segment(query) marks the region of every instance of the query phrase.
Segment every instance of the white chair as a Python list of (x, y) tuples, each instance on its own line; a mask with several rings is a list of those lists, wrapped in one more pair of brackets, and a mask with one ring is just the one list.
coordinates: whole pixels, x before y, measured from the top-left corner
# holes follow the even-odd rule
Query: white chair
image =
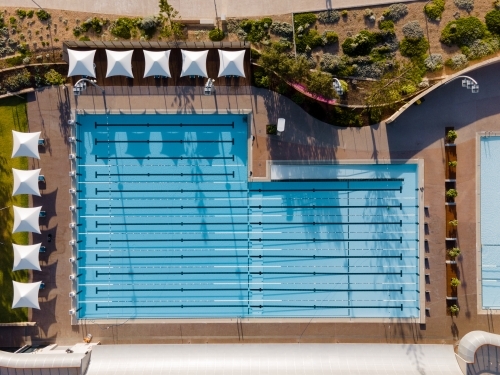
[(277, 131), (278, 135), (281, 135), (282, 131), (283, 133), (285, 129), (285, 119), (283, 118), (279, 118), (277, 124)]

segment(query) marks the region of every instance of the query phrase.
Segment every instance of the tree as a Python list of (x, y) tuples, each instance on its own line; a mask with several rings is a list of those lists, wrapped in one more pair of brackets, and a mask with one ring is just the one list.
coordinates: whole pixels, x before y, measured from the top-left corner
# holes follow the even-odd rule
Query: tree
[(309, 92), (315, 95), (323, 97), (327, 99), (331, 99), (335, 96), (335, 92), (333, 88), (332, 78), (330, 74), (318, 71), (314, 71), (309, 74), (307, 82), (307, 88)]
[(184, 25), (180, 21), (179, 12), (168, 3), (168, 0), (159, 0), (160, 15), (159, 13), (160, 22), (164, 25), (161, 32), (161, 36), (167, 37), (174, 36), (174, 38), (182, 38), (184, 35)]

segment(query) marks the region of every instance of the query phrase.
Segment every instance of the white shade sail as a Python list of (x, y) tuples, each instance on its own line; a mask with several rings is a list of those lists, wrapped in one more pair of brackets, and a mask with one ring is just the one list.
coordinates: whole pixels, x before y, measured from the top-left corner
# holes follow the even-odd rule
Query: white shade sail
[(32, 157), (40, 160), (38, 149), (38, 141), (40, 137), (41, 132), (37, 132), (29, 133), (19, 132), (12, 130), (13, 138), (13, 147), (12, 158), (17, 157)]
[(31, 283), (20, 283), (12, 280), (13, 285), (14, 293), (12, 308), (19, 308), (26, 307), (31, 308), (40, 309), (38, 301), (38, 295), (40, 287), (41, 282)]
[(39, 222), (39, 218), (40, 212), (42, 207), (24, 208), (13, 206), (14, 214), (14, 220), (13, 233), (22, 232), (32, 232), (40, 234)]
[(166, 51), (151, 51), (143, 50), (145, 61), (145, 65), (144, 78), (157, 75), (162, 76), (171, 77), (169, 67), (169, 62), (170, 50)]
[(132, 68), (131, 61), (133, 53), (133, 50), (123, 51), (116, 51), (106, 50), (107, 60), (107, 69), (106, 78), (114, 76), (124, 76), (128, 77), (133, 78)]
[(13, 244), (14, 260), (13, 267), (13, 271), (22, 270), (36, 270), (41, 271), (39, 260), (39, 254), (41, 243), (33, 245), (21, 245)]
[(219, 53), (220, 65), (218, 77), (227, 76), (238, 76), (245, 77), (244, 70), (244, 60), (245, 52), (244, 50), (238, 51), (230, 51), (218, 50)]
[(23, 194), (28, 194), (40, 196), (40, 193), (38, 183), (39, 176), (41, 169), (31, 170), (26, 171), (12, 168), (13, 175), (14, 179), (13, 190), (12, 196)]
[(188, 76), (197, 76), (208, 77), (206, 67), (206, 61), (208, 53), (208, 50), (202, 51), (187, 51), (181, 49), (182, 57), (182, 66), (181, 77)]
[(94, 57), (97, 50), (85, 51), (80, 51), (67, 49), (69, 61), (68, 77), (80, 75), (85, 76), (96, 77), (94, 63)]

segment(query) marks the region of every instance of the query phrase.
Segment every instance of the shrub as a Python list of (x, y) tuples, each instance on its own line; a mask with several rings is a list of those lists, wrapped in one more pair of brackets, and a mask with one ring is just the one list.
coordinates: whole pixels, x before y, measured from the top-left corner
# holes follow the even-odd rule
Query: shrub
[(60, 85), (65, 84), (66, 80), (61, 74), (57, 72), (53, 69), (50, 69), (44, 76), (46, 83), (50, 85)]
[(460, 248), (454, 247), (448, 251), (448, 253), (451, 258), (455, 258), (459, 256), (461, 253), (461, 252)]
[(348, 83), (347, 82), (343, 80), (339, 80), (344, 95), (348, 93), (349, 89)]
[(469, 13), (473, 10), (474, 6), (474, 0), (454, 0), (454, 4), (460, 9), (467, 11)]
[(451, 220), (448, 222), (451, 226), (456, 227), (458, 226), (458, 220), (454, 219), (456, 220)]
[(368, 55), (377, 42), (375, 34), (365, 30), (363, 30), (352, 38), (346, 38), (342, 45), (343, 52), (349, 56), (359, 56)]
[(79, 26), (75, 26), (77, 27), (73, 28), (73, 34), (75, 37), (79, 37), (83, 31), (81, 27)]
[(19, 56), (15, 56), (5, 59), (6, 63), (10, 66), (17, 66), (22, 64), (23, 62), (23, 56), (17, 55)]
[(446, 197), (449, 198), (456, 198), (456, 197), (458, 194), (458, 192), (454, 189), (448, 189), (446, 192)]
[(24, 58), (23, 57), (22, 63), (26, 65), (29, 64), (30, 64), (31, 60), (29, 56), (28, 56)]
[(224, 39), (225, 35), (224, 31), (220, 29), (214, 29), (209, 31), (209, 39), (213, 41), (220, 41)]
[(459, 70), (464, 68), (468, 65), (468, 61), (467, 57), (463, 54), (460, 53), (453, 56), (445, 62), (445, 65), (455, 70)]
[(260, 58), (261, 54), (259, 51), (253, 48), (251, 48), (251, 58), (257, 60)]
[(266, 134), (272, 135), (276, 135), (277, 133), (277, 125), (275, 124), (270, 124), (266, 125)]
[(320, 23), (325, 24), (333, 24), (339, 21), (340, 17), (340, 13), (336, 10), (329, 10), (322, 12), (318, 13), (317, 18)]
[(500, 34), (500, 10), (492, 10), (486, 14), (485, 19), (486, 25), (488, 30), (493, 33), (498, 34)]
[(100, 34), (102, 32), (102, 28), (104, 24), (104, 22), (98, 18), (97, 17), (93, 17), (91, 21), (91, 26), (93, 30), (96, 34)]
[(409, 39), (419, 39), (424, 37), (424, 32), (418, 21), (410, 21), (410, 22), (406, 24), (402, 27), (403, 36)]
[(437, 21), (441, 20), (442, 14), (444, 12), (445, 4), (445, 0), (433, 0), (433, 1), (429, 3), (424, 6), (424, 12), (427, 16), (429, 19)]
[(17, 24), (17, 20), (16, 18), (11, 16), (9, 19), (9, 23), (12, 25), (16, 25)]
[(363, 15), (365, 19), (369, 18), (374, 15), (373, 11), (370, 9), (368, 8), (364, 10)]
[(485, 25), (476, 17), (467, 17), (465, 18), (460, 18), (450, 22), (446, 25), (441, 34), (441, 42), (449, 46), (456, 45), (461, 46), (468, 45), (474, 42), (475, 40), (480, 39), (485, 35), (486, 29)]
[(461, 283), (459, 279), (454, 277), (454, 278), (451, 279), (450, 284), (453, 288), (454, 288), (458, 287)]
[(452, 142), (455, 141), (458, 136), (457, 132), (454, 130), (449, 130), (447, 134), (447, 139)]
[(478, 40), (474, 41), (470, 46), (464, 46), (461, 48), (463, 53), (466, 55), (469, 60), (473, 60), (482, 58), (495, 52), (499, 50), (500, 46), (498, 39), (494, 38), (487, 38), (489, 39)]
[(300, 27), (301, 25), (304, 29), (312, 25), (316, 22), (316, 15), (313, 13), (300, 13), (294, 15), (294, 25), (296, 29)]
[(387, 19), (389, 19), (395, 21), (395, 22), (404, 17), (408, 14), (408, 8), (406, 4), (400, 3), (396, 3), (398, 4), (392, 4), (383, 14), (383, 16)]
[(138, 28), (142, 30), (142, 34), (148, 38), (151, 38), (155, 33), (159, 24), (159, 20), (157, 17), (153, 16), (149, 16), (142, 19), (138, 22)]
[(449, 309), (451, 314), (453, 315), (457, 315), (459, 313), (460, 309), (455, 303), (454, 305), (450, 306)]
[(430, 71), (435, 71), (443, 68), (443, 58), (441, 54), (432, 54), (424, 60), (424, 64), (427, 70)]
[(380, 30), (388, 30), (393, 31), (394, 29), (394, 22), (391, 20), (387, 20), (383, 19), (379, 21), (378, 26)]
[(323, 38), (316, 30), (312, 29), (307, 31), (300, 35), (296, 35), (296, 48), (297, 52), (302, 53), (307, 51), (309, 46), (310, 50), (311, 49), (321, 46), (324, 44)]
[(125, 39), (130, 39), (132, 35), (131, 36), (131, 32), (135, 27), (133, 20), (129, 18), (124, 17), (120, 18), (119, 18), (111, 24), (110, 29), (111, 34), (117, 37), (119, 37)]
[(455, 168), (457, 165), (457, 161), (449, 161), (448, 164), (450, 167)]
[(417, 57), (423, 57), (426, 53), (429, 47), (429, 42), (424, 38), (416, 39), (412, 39), (404, 38), (400, 44), (400, 50), (402, 55), (410, 58)]
[(51, 16), (50, 13), (49, 13), (43, 9), (39, 9), (39, 10), (35, 12), (35, 13), (40, 21), (45, 21), (52, 17)]
[(4, 79), (2, 86), (8, 91), (14, 92), (31, 86), (31, 75), (27, 69), (24, 69), (19, 72), (15, 74), (11, 75)]
[(27, 12), (27, 16), (28, 18), (32, 18), (34, 14), (34, 10), (30, 10), (28, 11)]
[(79, 41), (90, 41), (91, 39), (87, 36), (81, 36), (79, 39)]
[(270, 84), (269, 76), (264, 73), (265, 72), (259, 71), (255, 71), (253, 75), (255, 87), (256, 86), (258, 87), (269, 88)]
[(20, 9), (18, 9), (17, 8), (16, 13), (20, 19), (24, 19), (27, 15), (27, 14), (26, 10)]
[(363, 78), (368, 78), (379, 79), (384, 73), (384, 63), (359, 63), (357, 64), (353, 64), (354, 71), (351, 75)]
[(272, 24), (272, 20), (269, 18), (264, 18), (260, 20), (245, 20), (240, 23), (241, 28), (246, 34), (244, 38), (245, 39), (251, 42), (256, 43), (260, 42), (264, 39), (268, 39), (268, 30)]
[(331, 31), (325, 31), (323, 34), (322, 38), (323, 40), (323, 45), (328, 45), (333, 44), (338, 42), (338, 36), (335, 32)]
[(348, 108), (343, 108), (336, 106), (331, 110), (331, 120), (335, 125), (340, 126), (354, 126), (358, 127), (363, 125), (363, 121), (359, 113), (352, 109)]
[(343, 18), (347, 18), (348, 16), (348, 12), (347, 10), (343, 10), (341, 11), (341, 15)]
[(346, 64), (345, 59), (338, 55), (334, 55), (329, 53), (324, 53), (320, 62), (320, 66), (322, 70), (335, 74), (336, 73), (340, 70), (344, 68)]
[(335, 94), (332, 83), (332, 78), (330, 74), (317, 71), (313, 71), (309, 76), (307, 82), (307, 88), (309, 92), (315, 95), (323, 97), (328, 99), (333, 98)]
[(270, 30), (273, 34), (287, 38), (289, 38), (293, 36), (293, 29), (292, 25), (286, 22), (273, 22), (270, 27)]

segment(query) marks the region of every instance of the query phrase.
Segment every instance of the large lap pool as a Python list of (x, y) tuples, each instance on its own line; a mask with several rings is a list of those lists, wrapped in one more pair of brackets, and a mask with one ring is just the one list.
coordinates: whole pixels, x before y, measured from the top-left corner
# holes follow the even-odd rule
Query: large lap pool
[(335, 317), (368, 318), (419, 318), (419, 283), (418, 168), (416, 164), (369, 165), (273, 165), (271, 182), (248, 182), (248, 129), (247, 115), (79, 115), (77, 128), (78, 180), (78, 317), (82, 319), (113, 318)]

